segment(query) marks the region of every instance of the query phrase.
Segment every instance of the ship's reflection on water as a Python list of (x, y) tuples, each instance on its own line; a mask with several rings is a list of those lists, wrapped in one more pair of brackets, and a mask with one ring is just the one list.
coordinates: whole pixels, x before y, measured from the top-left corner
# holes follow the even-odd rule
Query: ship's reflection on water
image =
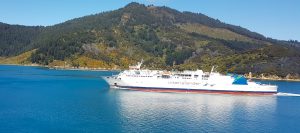
[[(255, 132), (266, 132), (276, 126), (276, 123), (272, 122), (274, 112), (276, 111), (276, 106), (277, 100), (276, 96), (253, 96), (231, 95), (225, 95), (191, 94), (163, 93), (145, 92), (133, 91), (115, 90), (117, 94), (116, 98), (119, 103), (119, 111), (123, 125), (123, 129), (127, 132), (136, 132), (129, 130), (133, 128), (125, 128), (134, 126), (134, 129), (143, 132), (165, 132), (177, 130), (178, 131), (203, 132), (236, 132), (243, 129)], [(256, 128), (262, 126), (264, 128)]]

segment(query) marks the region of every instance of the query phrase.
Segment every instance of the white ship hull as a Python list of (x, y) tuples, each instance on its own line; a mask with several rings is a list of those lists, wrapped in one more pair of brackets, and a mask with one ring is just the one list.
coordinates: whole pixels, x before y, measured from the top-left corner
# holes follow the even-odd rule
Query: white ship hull
[(193, 80), (195, 81), (188, 80), (184, 81), (179, 79), (157, 79), (154, 77), (150, 77), (125, 79), (121, 79), (110, 77), (104, 77), (105, 80), (109, 83), (111, 87), (121, 89), (139, 90), (143, 91), (166, 92), (175, 92), (198, 93), (214, 93), (237, 94), (276, 94), (277, 92), (277, 86), (269, 85), (262, 85), (250, 82), (248, 85), (236, 85), (232, 84), (212, 83)]
[(150, 70), (141, 70), (140, 67), (142, 64), (142, 62), (135, 66), (130, 66), (130, 70), (126, 70), (117, 75), (109, 77), (103, 77), (109, 83), (112, 88), (124, 89), (139, 90), (145, 91), (168, 92), (187, 92), (195, 93), (199, 92), (204, 93), (216, 93), (239, 94), (273, 94), (277, 93), (277, 86), (271, 85), (267, 85), (249, 81), (243, 76), (239, 75), (223, 75), (219, 73), (213, 72), (213, 67), (211, 72), (203, 72), (202, 70), (192, 71), (184, 71), (180, 72), (172, 71)]

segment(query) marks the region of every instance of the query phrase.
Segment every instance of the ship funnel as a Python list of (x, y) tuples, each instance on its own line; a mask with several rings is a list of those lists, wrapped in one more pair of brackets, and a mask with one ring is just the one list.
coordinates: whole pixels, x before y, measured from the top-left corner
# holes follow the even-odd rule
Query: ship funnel
[(215, 69), (219, 66), (214, 67), (216, 66), (212, 66), (211, 72), (210, 73), (214, 72), (214, 68)]
[(142, 58), (141, 62), (138, 62), (137, 67), (139, 70), (140, 68), (143, 63), (143, 59)]
[(129, 66), (129, 69), (132, 70), (140, 70), (142, 63), (143, 65), (143, 60), (142, 58), (141, 62), (138, 62), (137, 65), (133, 66)]
[(211, 73), (212, 73), (214, 69), (214, 66), (212, 66), (210, 74)]

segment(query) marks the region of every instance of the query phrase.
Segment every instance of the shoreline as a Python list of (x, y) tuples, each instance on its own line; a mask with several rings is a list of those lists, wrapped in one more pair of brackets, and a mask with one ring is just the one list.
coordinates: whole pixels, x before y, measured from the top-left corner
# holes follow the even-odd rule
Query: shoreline
[(31, 67), (29, 66), (36, 67), (41, 67), (49, 69), (58, 70), (71, 70), (86, 71), (120, 71), (123, 69), (115, 69), (99, 68), (95, 68), (81, 67), (77, 68), (73, 67), (55, 66), (40, 65), (38, 64), (0, 64), (1, 65), (5, 65), (9, 66), (7, 65), (16, 66), (27, 66)]
[(260, 78), (254, 77), (250, 78), (246, 77), (248, 79), (259, 80), (272, 81), (283, 81), (296, 82), (300, 82), (300, 79), (281, 79), (267, 78)]
[[(4, 65), (21, 66), (26, 66), (41, 67), (49, 69), (60, 70), (67, 70), (84, 71), (122, 71), (122, 69), (115, 69), (111, 68), (113, 69), (101, 68), (95, 68), (81, 67), (77, 68), (73, 67), (59, 66), (51, 66), (35, 64), (0, 64), (0, 65)], [(300, 82), (300, 79), (294, 79), (278, 78), (261, 77), (251, 77), (251, 78), (248, 76), (244, 76), (248, 79), (260, 80), (273, 81), (283, 81), (296, 82)]]

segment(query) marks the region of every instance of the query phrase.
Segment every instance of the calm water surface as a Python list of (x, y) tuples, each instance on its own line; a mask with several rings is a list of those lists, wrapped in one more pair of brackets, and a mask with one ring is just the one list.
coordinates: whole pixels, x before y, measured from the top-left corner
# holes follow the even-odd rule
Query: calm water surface
[[(0, 66), (0, 133), (45, 132), (154, 132), (171, 133), (180, 132), (256, 132), (296, 132), (300, 133), (300, 97), (296, 96), (254, 96), (216, 95), (200, 94), (153, 93), (147, 92), (116, 90), (109, 89), (109, 87), (100, 76), (108, 76), (117, 72), (93, 71), (52, 70), (36, 67), (10, 66)], [(261, 81), (267, 83), (275, 84), (279, 86), (279, 91), (286, 93), (300, 94), (300, 82), (289, 82)]]

